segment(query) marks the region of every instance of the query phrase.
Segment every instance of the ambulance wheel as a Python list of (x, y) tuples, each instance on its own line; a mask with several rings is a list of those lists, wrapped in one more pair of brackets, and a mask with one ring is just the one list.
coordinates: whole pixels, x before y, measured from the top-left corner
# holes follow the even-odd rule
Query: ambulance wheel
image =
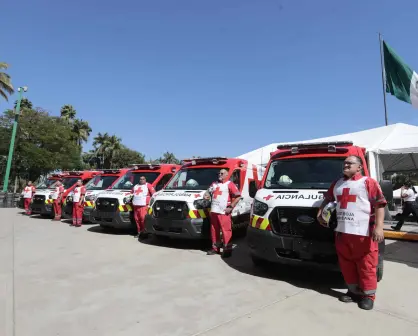
[(251, 257), (253, 265), (257, 267), (258, 268), (264, 268), (269, 265), (268, 261), (265, 260), (254, 255), (251, 255)]
[(377, 282), (380, 282), (382, 280), (383, 276), (384, 267), (383, 260), (379, 262), (377, 269)]

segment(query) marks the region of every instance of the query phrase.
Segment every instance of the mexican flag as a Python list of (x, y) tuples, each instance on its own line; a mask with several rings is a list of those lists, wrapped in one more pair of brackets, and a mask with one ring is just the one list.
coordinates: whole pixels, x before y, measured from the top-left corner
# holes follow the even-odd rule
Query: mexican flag
[(386, 91), (392, 95), (403, 101), (411, 104), (418, 109), (418, 74), (410, 68), (395, 52), (384, 40), (383, 42), (384, 60), (384, 64), (386, 76)]

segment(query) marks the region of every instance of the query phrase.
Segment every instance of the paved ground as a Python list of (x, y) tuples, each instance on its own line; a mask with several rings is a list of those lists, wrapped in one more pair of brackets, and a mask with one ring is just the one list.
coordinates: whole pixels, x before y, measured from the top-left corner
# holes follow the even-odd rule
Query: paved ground
[(216, 256), (207, 256), (193, 244), (176, 242), (163, 246), (139, 243), (129, 235), (104, 233), (94, 225), (77, 228), (43, 219), (22, 217), (16, 209), (0, 209), (0, 315), (0, 335), (37, 336), (67, 335), (110, 336), (129, 335), (160, 336), (190, 336), (195, 335), (216, 336), (247, 335), (268, 336), (281, 334), (304, 335), (418, 335), (417, 285), (418, 281), (418, 243), (388, 242), (384, 281), (380, 282), (375, 311), (360, 311), (355, 304), (342, 304), (334, 297), (344, 290), (340, 277), (336, 274), (283, 268), (267, 272), (254, 269), (247, 255), (244, 241), (239, 241), (240, 246), (233, 257), (226, 262)]

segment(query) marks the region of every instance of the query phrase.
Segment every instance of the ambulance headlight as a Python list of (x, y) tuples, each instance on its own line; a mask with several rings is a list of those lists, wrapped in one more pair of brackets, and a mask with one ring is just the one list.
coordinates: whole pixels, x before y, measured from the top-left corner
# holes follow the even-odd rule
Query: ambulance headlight
[(268, 210), (268, 205), (265, 203), (261, 202), (257, 200), (254, 200), (253, 207), (253, 213), (256, 215), (260, 216), (264, 216)]
[(95, 195), (88, 195), (90, 196), (86, 196), (85, 199), (87, 201), (93, 201), (91, 202), (96, 201), (94, 200), (98, 197)]
[(200, 199), (193, 202), (194, 206), (197, 209), (203, 209), (210, 208), (210, 200)]

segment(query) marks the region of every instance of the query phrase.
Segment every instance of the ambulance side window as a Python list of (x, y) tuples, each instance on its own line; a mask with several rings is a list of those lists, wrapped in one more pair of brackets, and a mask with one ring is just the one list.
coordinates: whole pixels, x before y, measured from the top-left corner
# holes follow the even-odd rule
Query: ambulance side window
[(239, 170), (235, 170), (232, 174), (230, 179), (231, 183), (232, 181), (237, 187), (239, 191), (241, 186), (240, 183), (240, 177), (241, 171)]
[(156, 191), (160, 190), (166, 185), (173, 175), (174, 174), (167, 174), (163, 176), (156, 186)]

